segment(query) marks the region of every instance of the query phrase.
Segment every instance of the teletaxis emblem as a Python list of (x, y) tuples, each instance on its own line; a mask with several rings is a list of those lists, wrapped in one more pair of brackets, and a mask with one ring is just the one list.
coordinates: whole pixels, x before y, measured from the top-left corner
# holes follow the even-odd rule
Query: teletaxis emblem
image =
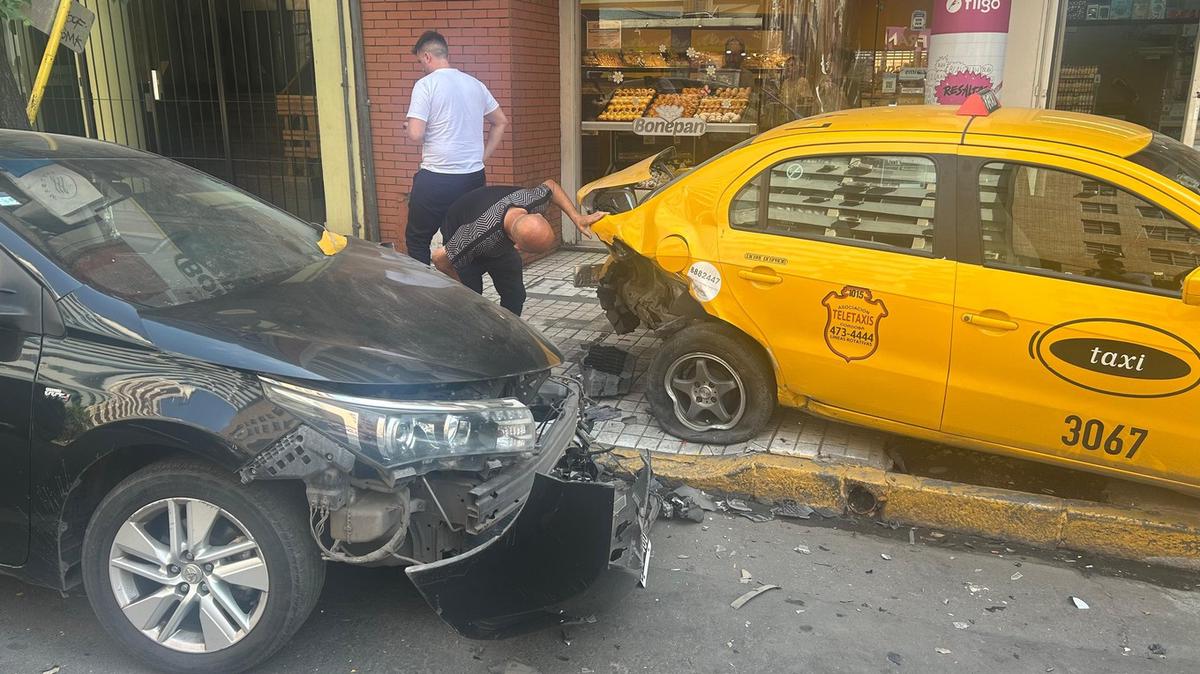
[(841, 291), (828, 293), (822, 301), (827, 310), (827, 321), (825, 327), (824, 338), (831, 351), (849, 362), (867, 359), (877, 351), (879, 339), (879, 324), (889, 313), (883, 301), (873, 297), (869, 289), (853, 286), (845, 286)]

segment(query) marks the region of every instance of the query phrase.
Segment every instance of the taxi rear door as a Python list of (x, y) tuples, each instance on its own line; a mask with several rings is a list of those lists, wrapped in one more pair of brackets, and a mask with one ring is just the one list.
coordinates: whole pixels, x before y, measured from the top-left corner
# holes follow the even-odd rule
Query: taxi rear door
[(1120, 159), (1112, 162), (1116, 169), (1068, 158), (1029, 152), (964, 147), (959, 169), (960, 191), (959, 268), (950, 372), (943, 431), (992, 443), (1010, 451), (1109, 472), (1200, 485), (1200, 463), (1194, 452), (1200, 394), (1200, 307), (1186, 305), (1180, 298), (1181, 279), (1200, 264), (1200, 231), (1185, 222), (1190, 209), (1136, 178), (1136, 171), (1122, 172)]
[(948, 367), (955, 263), (947, 257), (953, 248), (953, 148), (944, 155), (936, 144), (890, 143), (816, 145), (780, 151), (765, 157), (733, 181), (718, 204), (719, 254), (725, 284), (764, 337), (779, 366), (780, 386), (797, 398), (807, 398), (833, 407), (932, 429), (940, 422)]

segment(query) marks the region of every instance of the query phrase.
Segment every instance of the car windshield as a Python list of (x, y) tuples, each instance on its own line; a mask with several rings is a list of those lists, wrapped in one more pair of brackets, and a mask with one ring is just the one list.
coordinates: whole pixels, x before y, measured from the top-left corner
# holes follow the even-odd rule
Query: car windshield
[(168, 307), (212, 298), (281, 277), (324, 258), (319, 244), (324, 230), (293, 217), (211, 177), (166, 159), (136, 158), (44, 159), (0, 159), (0, 218), (78, 280), (117, 298), (152, 307)]
[(644, 203), (665, 190), (667, 188), (681, 180), (684, 176), (689, 175), (706, 166), (752, 143), (757, 138), (756, 136), (744, 140), (724, 150), (686, 171), (677, 173), (668, 181), (658, 186), (654, 189), (642, 199), (641, 203)]
[(1151, 142), (1142, 150), (1129, 157), (1130, 161), (1156, 172), (1196, 193), (1200, 193), (1200, 152), (1187, 145), (1160, 133), (1154, 133)]

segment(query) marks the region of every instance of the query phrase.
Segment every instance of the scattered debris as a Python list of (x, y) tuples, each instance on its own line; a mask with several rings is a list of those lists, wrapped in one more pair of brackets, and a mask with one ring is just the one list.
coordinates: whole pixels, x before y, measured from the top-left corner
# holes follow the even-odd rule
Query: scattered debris
[(809, 519), (815, 511), (807, 505), (799, 504), (794, 499), (785, 499), (772, 509), (773, 513), (781, 517), (796, 519)]
[(708, 494), (702, 491), (686, 485), (683, 485), (673, 490), (674, 494), (683, 499), (689, 499), (703, 510), (712, 512), (718, 509), (713, 500)]
[(994, 613), (1005, 610), (1009, 607), (1002, 605), (996, 605), (992, 606), (986, 607), (984, 610), (990, 613)]
[(974, 594), (985, 591), (989, 591), (991, 589), (986, 587), (967, 582), (968, 583), (964, 583), (964, 587), (972, 594)]
[(678, 560), (679, 559), (688, 559), (691, 557), (688, 555), (684, 554), (681, 554), (677, 555)]
[(902, 662), (902, 657), (900, 654), (893, 652), (887, 652), (887, 659), (891, 662), (897, 666), (901, 666)]
[(1153, 643), (1149, 645), (1148, 649), (1151, 654), (1161, 657), (1165, 657), (1167, 653), (1166, 648), (1162, 645), (1157, 643)]
[(1085, 610), (1090, 609), (1089, 603), (1078, 597), (1072, 596), (1070, 598), (1073, 603), (1077, 609), (1081, 610)]
[(44, 671), (40, 674), (59, 674), (61, 667), (56, 665)]
[(915, 534), (916, 528), (910, 528), (909, 533), (909, 545), (915, 545)]
[(1022, 573), (1018, 571), (1014, 573), (1010, 576), (1010, 580), (1015, 581), (1019, 580), (1024, 577)]
[(818, 549), (822, 551), (829, 552), (830, 550), (831, 549), (823, 545), (818, 545)]
[(792, 549), (793, 551), (798, 553), (808, 555), (812, 553), (809, 547), (805, 545), (798, 545)]
[(883, 560), (888, 561), (892, 561), (893, 557), (889, 554), (885, 553), (881, 553), (880, 556)]
[(587, 351), (581, 362), (582, 382), (587, 396), (594, 399), (620, 396), (628, 394), (632, 386), (636, 359), (628, 351), (612, 345), (597, 343), (592, 343), (587, 347)]
[(715, 510), (716, 506), (708, 496), (700, 491), (685, 485), (667, 492), (662, 498), (662, 507), (660, 511), (660, 519), (677, 519), (691, 521), (697, 523), (704, 522), (705, 510)]
[(744, 500), (730, 498), (725, 502), (729, 509), (740, 512), (752, 512), (752, 508), (746, 504)]
[(778, 585), (766, 584), (757, 588), (742, 595), (730, 604), (733, 609), (739, 609), (754, 598), (770, 590), (776, 589), (780, 589)]
[(970, 628), (970, 623), (966, 622), (956, 621), (952, 623), (956, 629), (963, 630)]
[(752, 575), (747, 569), (743, 568), (740, 571), (740, 582), (744, 584), (751, 582), (753, 579)]
[(774, 520), (774, 515), (769, 513), (747, 512), (740, 512), (737, 514), (755, 523), (762, 523)]
[(952, 654), (952, 650), (940, 647), (935, 647), (935, 652), (940, 655), (945, 655)]
[(620, 418), (624, 413), (624, 411), (610, 405), (600, 404), (587, 407), (583, 413), (586, 420), (593, 422), (601, 422)]
[(932, 538), (937, 539), (941, 539), (945, 537), (945, 533), (934, 531), (928, 535)]

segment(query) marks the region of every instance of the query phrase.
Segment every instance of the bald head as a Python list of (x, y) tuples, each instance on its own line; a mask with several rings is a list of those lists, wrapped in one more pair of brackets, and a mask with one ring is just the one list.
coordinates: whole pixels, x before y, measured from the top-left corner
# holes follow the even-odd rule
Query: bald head
[(533, 254), (542, 253), (550, 250), (557, 244), (557, 236), (552, 227), (545, 217), (539, 214), (527, 213), (515, 219), (510, 228), (509, 235), (518, 251)]

